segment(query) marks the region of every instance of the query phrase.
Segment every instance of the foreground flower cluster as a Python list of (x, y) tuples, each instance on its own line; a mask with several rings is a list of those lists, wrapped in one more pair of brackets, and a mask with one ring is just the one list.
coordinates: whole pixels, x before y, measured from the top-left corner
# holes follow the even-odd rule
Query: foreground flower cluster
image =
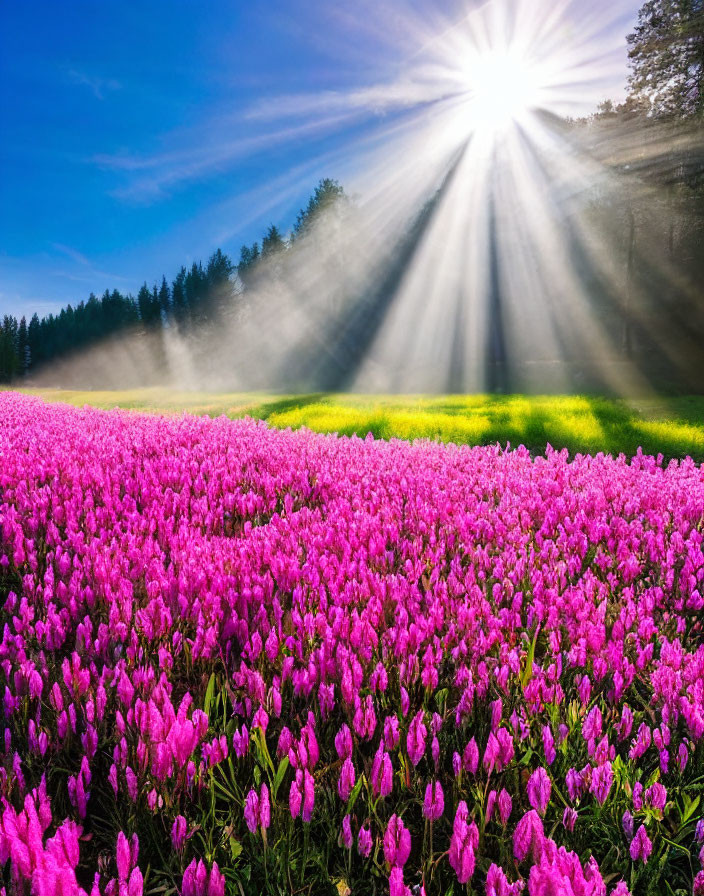
[(328, 892), (342, 880), (355, 892), (474, 892), (488, 896), (704, 893), (700, 795), (704, 785), (704, 473), (689, 460), (664, 466), (653, 458), (530, 456), (529, 452), (351, 439), (270, 430), (262, 423), (183, 417), (170, 419), (47, 405), (26, 396), (0, 395), (0, 701), (0, 860), (11, 893), (136, 896), (161, 886), (188, 896), (222, 896), (227, 892)]

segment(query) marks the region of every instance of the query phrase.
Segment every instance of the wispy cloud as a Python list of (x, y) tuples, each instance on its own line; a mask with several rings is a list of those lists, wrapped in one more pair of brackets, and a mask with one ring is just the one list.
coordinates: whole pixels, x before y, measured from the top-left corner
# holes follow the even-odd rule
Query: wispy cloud
[(61, 243), (52, 242), (51, 246), (54, 250), (69, 258), (79, 266), (79, 271), (67, 272), (60, 270), (53, 272), (55, 276), (59, 276), (71, 280), (81, 282), (93, 282), (97, 279), (116, 281), (127, 282), (127, 278), (108, 272), (97, 269), (87, 256), (74, 248)]
[(86, 266), (92, 265), (87, 257), (72, 247), (59, 243), (54, 242), (50, 245), (56, 250), (70, 258), (79, 264)]
[(127, 154), (97, 154), (89, 160), (102, 168), (125, 173), (129, 181), (111, 192), (114, 197), (131, 202), (150, 202), (168, 195), (169, 191), (185, 183), (205, 178), (257, 153), (303, 139), (308, 139), (335, 131), (350, 120), (348, 112), (325, 117), (317, 116), (288, 127), (253, 134), (243, 137), (231, 137), (232, 121), (220, 119), (203, 128), (206, 133), (219, 133), (219, 139), (207, 140), (200, 139), (198, 143), (176, 151), (147, 155)]
[(112, 78), (103, 78), (91, 75), (85, 72), (74, 69), (68, 70), (68, 79), (73, 84), (86, 87), (93, 93), (94, 97), (101, 100), (105, 99), (106, 93), (122, 89), (122, 83), (116, 79)]

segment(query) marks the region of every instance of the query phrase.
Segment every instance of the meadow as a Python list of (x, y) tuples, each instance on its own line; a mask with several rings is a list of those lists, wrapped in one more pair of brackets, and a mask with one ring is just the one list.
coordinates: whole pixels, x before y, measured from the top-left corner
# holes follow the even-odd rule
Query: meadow
[(285, 396), (255, 393), (182, 392), (163, 389), (145, 389), (122, 391), (77, 391), (40, 389), (31, 391), (47, 401), (60, 401), (79, 406), (88, 405), (105, 409), (116, 407), (162, 413), (176, 413), (186, 410), (192, 413), (235, 418), (250, 416), (280, 428), (308, 428), (318, 432), (365, 436), (370, 431), (375, 438), (429, 439), (460, 444), (526, 445), (532, 452), (542, 453), (547, 444), (559, 449), (566, 448), (572, 453), (604, 453), (634, 455), (640, 447), (646, 455), (662, 453), (666, 459), (690, 456), (699, 462), (704, 461), (704, 396), (664, 396), (617, 400), (594, 396), (461, 395), (421, 396), (323, 394)]
[(700, 896), (704, 891), (704, 590), (704, 477), (692, 459), (666, 464), (652, 457), (579, 456), (551, 449), (536, 458), (529, 451), (281, 431), (259, 421), (74, 408), (15, 393), (0, 394), (0, 686), (3, 720), (0, 744), (0, 859), (9, 893), (54, 896), (219, 896), (254, 893), (528, 896)]

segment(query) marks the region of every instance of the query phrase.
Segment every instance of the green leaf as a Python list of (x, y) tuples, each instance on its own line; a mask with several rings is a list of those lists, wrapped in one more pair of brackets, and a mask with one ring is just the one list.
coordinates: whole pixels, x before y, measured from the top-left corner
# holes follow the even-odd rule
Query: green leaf
[(229, 842), (231, 853), (233, 861), (238, 858), (242, 851), (242, 845), (234, 836), (230, 836)]
[(361, 773), (355, 784), (349, 798), (347, 806), (347, 814), (351, 813), (363, 785), (364, 779), (364, 775)]
[(685, 847), (672, 841), (666, 837), (662, 836), (662, 840), (669, 845), (683, 852), (689, 856), (689, 850)]
[(204, 711), (209, 717), (215, 686), (215, 682), (216, 678), (215, 673), (212, 673), (209, 679), (204, 700)]
[(434, 698), (436, 705), (441, 712), (443, 711), (449, 692), (449, 688), (443, 688), (436, 693)]
[(526, 656), (526, 664), (521, 677), (521, 683), (523, 690), (531, 680), (533, 673), (533, 666), (539, 629), (537, 627)]
[(526, 751), (519, 761), (519, 765), (523, 766), (527, 766), (530, 762), (534, 753), (532, 749), (529, 746)]
[(681, 811), (682, 824), (686, 824), (696, 811), (702, 798), (698, 795), (694, 800), (690, 799), (686, 793), (683, 794), (684, 804), (684, 811)]
[(263, 767), (267, 767), (272, 777), (275, 775), (275, 769), (266, 742), (265, 734), (259, 726), (253, 732), (258, 758), (260, 763)]
[(275, 802), (277, 797), (277, 793), (285, 775), (289, 765), (289, 760), (287, 756), (284, 756), (281, 761), (275, 775), (272, 785), (272, 797)]

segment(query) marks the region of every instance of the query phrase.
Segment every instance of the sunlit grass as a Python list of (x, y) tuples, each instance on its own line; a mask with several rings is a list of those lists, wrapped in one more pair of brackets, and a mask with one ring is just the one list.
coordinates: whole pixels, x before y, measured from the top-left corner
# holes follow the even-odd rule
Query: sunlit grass
[(257, 393), (176, 392), (159, 388), (119, 391), (27, 390), (49, 401), (62, 401), (79, 406), (86, 404), (101, 408), (117, 407), (163, 413), (187, 412), (217, 416), (224, 414), (233, 418), (247, 415), (263, 419), (280, 428), (305, 426), (318, 432), (363, 436), (370, 432), (377, 438), (430, 439), (461, 444), (523, 444), (535, 451), (543, 451), (548, 443), (557, 448), (567, 448), (572, 454), (600, 452), (633, 455), (640, 446), (648, 454), (662, 453), (666, 458), (690, 456), (704, 462), (704, 396), (661, 397), (626, 401), (587, 396), (535, 396), (515, 395), (423, 396), (323, 394), (285, 396)]

